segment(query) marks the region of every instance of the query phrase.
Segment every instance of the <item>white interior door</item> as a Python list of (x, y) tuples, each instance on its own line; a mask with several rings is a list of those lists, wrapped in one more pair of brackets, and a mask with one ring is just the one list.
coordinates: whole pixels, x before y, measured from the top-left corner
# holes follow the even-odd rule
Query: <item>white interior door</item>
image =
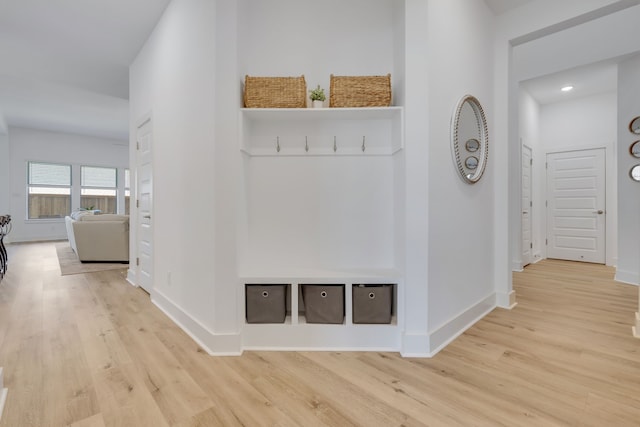
[(149, 118), (137, 128), (136, 188), (137, 212), (136, 218), (137, 224), (137, 270), (136, 277), (138, 285), (151, 294), (153, 283), (153, 253), (152, 202), (153, 198), (152, 187), (152, 124)]
[(533, 260), (532, 247), (532, 218), (531, 214), (532, 208), (532, 151), (530, 147), (522, 146), (522, 200), (521, 204), (522, 210), (522, 217), (521, 221), (522, 225), (522, 265), (525, 266), (531, 263)]
[(547, 154), (547, 258), (553, 258), (605, 264), (605, 154), (604, 149), (585, 150)]

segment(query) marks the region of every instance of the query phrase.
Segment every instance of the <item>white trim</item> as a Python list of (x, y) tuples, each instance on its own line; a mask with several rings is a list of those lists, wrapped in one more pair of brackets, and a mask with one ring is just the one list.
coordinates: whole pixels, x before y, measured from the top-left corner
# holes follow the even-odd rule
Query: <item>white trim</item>
[(402, 333), (401, 356), (404, 357), (419, 357), (423, 358), (428, 357), (432, 357), (430, 350), (430, 338), (428, 334), (424, 333)]
[(127, 275), (126, 280), (130, 284), (135, 287), (138, 287), (137, 282), (135, 269), (134, 269), (130, 267), (127, 271)]
[(640, 284), (640, 275), (636, 272), (625, 271), (617, 269), (614, 279), (616, 281), (632, 285), (639, 286)]
[(483, 299), (444, 324), (429, 334), (429, 340), (432, 345), (431, 356), (435, 355), (446, 346), (494, 309), (496, 306), (496, 294), (492, 293)]
[(6, 401), (8, 393), (8, 389), (7, 388), (3, 388), (1, 389), (0, 390), (0, 420), (2, 417), (2, 415)]
[(633, 336), (640, 339), (640, 312), (636, 312), (635, 315), (635, 326), (632, 327), (632, 330)]
[(524, 267), (523, 267), (522, 263), (523, 264), (521, 260), (513, 260), (512, 263), (512, 267), (511, 265), (512, 272), (522, 272)]
[(544, 152), (545, 156), (549, 154), (559, 154), (568, 152), (572, 152), (590, 150), (602, 149), (606, 152), (608, 145), (604, 145), (599, 143), (597, 144), (575, 145), (574, 146), (562, 147), (562, 149), (556, 150), (548, 150)]
[(217, 334), (211, 331), (197, 320), (192, 317), (184, 310), (170, 300), (170, 299), (154, 288), (151, 298), (152, 303), (155, 305), (210, 355), (221, 356), (236, 356), (242, 354), (241, 337), (239, 333), (227, 334)]
[(2, 418), (3, 410), (5, 405), (8, 392), (8, 388), (4, 388), (3, 381), (3, 369), (4, 368), (0, 367), (0, 419)]
[[(45, 237), (38, 237), (34, 236), (26, 238), (15, 234), (12, 236), (8, 234), (5, 238), (5, 244), (12, 243), (16, 244), (25, 243), (53, 242), (59, 242), (68, 241), (66, 231), (64, 235)], [(9, 237), (13, 237), (10, 240)]]
[(319, 351), (366, 351), (395, 352), (399, 351), (399, 341), (398, 326), (394, 324), (315, 324), (302, 323), (295, 324), (245, 324), (242, 331), (242, 350)]
[(516, 299), (516, 292), (512, 289), (508, 294), (496, 293), (496, 307), (510, 310), (514, 308), (517, 304)]

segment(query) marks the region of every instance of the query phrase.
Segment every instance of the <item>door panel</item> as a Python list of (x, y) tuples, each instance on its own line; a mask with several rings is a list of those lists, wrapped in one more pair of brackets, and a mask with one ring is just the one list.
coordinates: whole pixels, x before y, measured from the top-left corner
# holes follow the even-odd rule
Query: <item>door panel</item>
[(532, 206), (532, 153), (531, 148), (524, 146), (522, 148), (522, 200), (521, 204), (522, 210), (522, 217), (521, 221), (522, 227), (522, 265), (525, 266), (531, 263), (533, 259), (532, 248), (532, 218), (531, 214)]
[(137, 144), (136, 177), (137, 200), (138, 206), (136, 219), (137, 223), (137, 254), (138, 258), (137, 263), (137, 279), (138, 285), (150, 293), (153, 287), (153, 239), (152, 216), (152, 133), (151, 120), (147, 120), (137, 129)]
[(605, 149), (595, 149), (547, 154), (547, 258), (553, 258), (599, 263), (605, 263)]

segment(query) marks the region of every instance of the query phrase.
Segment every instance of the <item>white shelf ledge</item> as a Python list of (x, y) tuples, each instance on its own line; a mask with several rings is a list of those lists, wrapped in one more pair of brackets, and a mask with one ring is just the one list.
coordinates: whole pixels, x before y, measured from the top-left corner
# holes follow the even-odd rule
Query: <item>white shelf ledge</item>
[(270, 283), (274, 284), (287, 283), (301, 283), (308, 284), (332, 282), (351, 283), (383, 284), (392, 283), (396, 284), (402, 281), (402, 275), (400, 271), (396, 269), (327, 269), (283, 268), (274, 268), (253, 266), (241, 270), (239, 276), (243, 286), (254, 282), (259, 283)]
[(269, 121), (286, 120), (356, 120), (373, 119), (377, 120), (384, 119), (392, 119), (402, 113), (403, 107), (396, 106), (392, 107), (345, 108), (242, 108), (241, 110), (245, 117), (254, 120), (265, 120)]

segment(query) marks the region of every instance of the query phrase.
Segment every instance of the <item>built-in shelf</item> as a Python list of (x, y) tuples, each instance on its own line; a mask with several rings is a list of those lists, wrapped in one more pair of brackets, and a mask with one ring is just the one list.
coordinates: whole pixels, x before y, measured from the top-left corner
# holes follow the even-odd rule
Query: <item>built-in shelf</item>
[[(246, 311), (246, 285), (287, 285), (288, 303), (285, 322), (265, 324), (243, 322), (242, 345), (243, 349), (323, 349), (399, 351), (400, 347), (404, 294), (402, 270), (395, 268), (374, 268), (378, 265), (393, 266), (394, 236), (399, 225), (394, 220), (394, 207), (400, 201), (403, 159), (400, 154), (404, 145), (404, 107), (365, 108), (241, 109), (239, 113), (240, 151), (244, 153), (245, 202), (247, 207), (246, 229), (246, 251), (238, 273), (240, 314)], [(359, 284), (393, 284), (392, 318), (389, 324), (353, 324), (353, 286)], [(344, 321), (340, 324), (307, 323), (301, 294), (303, 285), (330, 285), (344, 285)], [(374, 211), (376, 222), (366, 221)], [(296, 161), (304, 157), (315, 158), (308, 161)], [(342, 161), (330, 158), (343, 156)], [(307, 269), (298, 265), (311, 265)], [(347, 268), (352, 265), (364, 268)]]
[[(315, 277), (318, 284), (344, 284), (344, 322), (337, 324), (307, 323), (303, 308), (299, 304), (302, 284), (311, 284), (309, 280), (291, 280), (287, 282), (289, 294), (290, 308), (283, 323), (245, 323), (242, 331), (243, 348), (261, 350), (361, 350), (384, 351), (400, 351), (400, 329), (397, 313), (400, 308), (401, 282), (389, 280), (388, 271), (370, 281), (361, 281), (362, 276), (358, 274), (352, 277), (358, 280), (336, 280), (345, 276)], [(354, 324), (352, 320), (353, 285), (362, 283), (373, 284), (394, 284), (394, 294), (392, 304), (392, 316), (389, 324)], [(285, 283), (281, 276), (268, 279), (262, 284)], [(308, 278), (315, 275), (307, 275)]]
[(265, 108), (241, 109), (241, 150), (251, 156), (390, 156), (400, 151), (403, 146), (403, 107), (372, 107), (368, 108), (307, 108), (281, 109)]

